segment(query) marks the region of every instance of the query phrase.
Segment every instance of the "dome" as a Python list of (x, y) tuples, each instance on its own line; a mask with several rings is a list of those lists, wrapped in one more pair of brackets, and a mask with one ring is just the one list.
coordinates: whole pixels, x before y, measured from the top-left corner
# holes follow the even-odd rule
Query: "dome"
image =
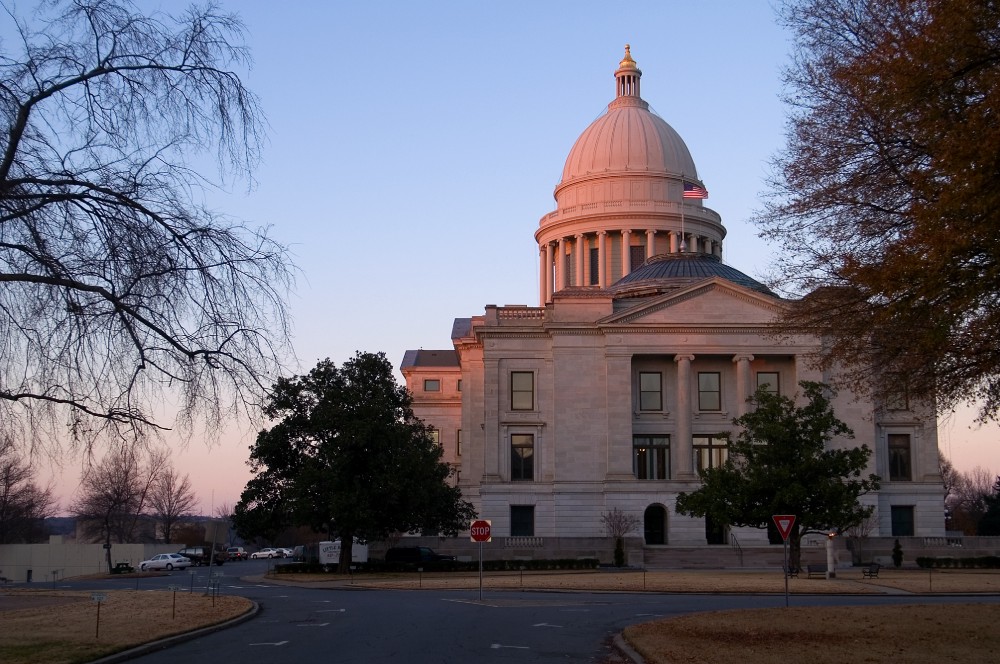
[(579, 137), (570, 151), (564, 166), (560, 187), (568, 185), (578, 179), (620, 173), (668, 176), (678, 179), (697, 180), (697, 171), (689, 150), (680, 135), (664, 120), (650, 111), (648, 105), (639, 95), (639, 80), (642, 72), (636, 67), (627, 45), (626, 54), (615, 74), (617, 85), (617, 96), (608, 106), (607, 112), (592, 123)]
[(616, 295), (624, 295), (633, 290), (650, 288), (665, 289), (680, 288), (709, 278), (718, 277), (739, 285), (773, 297), (778, 297), (768, 287), (736, 269), (723, 263), (718, 256), (707, 254), (675, 253), (654, 256), (645, 261), (642, 265), (623, 277), (610, 287)]

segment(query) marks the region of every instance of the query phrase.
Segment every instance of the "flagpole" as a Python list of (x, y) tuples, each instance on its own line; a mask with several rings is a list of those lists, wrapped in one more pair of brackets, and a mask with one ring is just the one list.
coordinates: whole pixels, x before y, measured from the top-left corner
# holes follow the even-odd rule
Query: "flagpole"
[(682, 173), (682, 194), (680, 203), (681, 213), (681, 223), (680, 227), (681, 231), (679, 247), (680, 253), (686, 253), (686, 241), (684, 229), (684, 207), (685, 201), (684, 194), (684, 190), (686, 179)]

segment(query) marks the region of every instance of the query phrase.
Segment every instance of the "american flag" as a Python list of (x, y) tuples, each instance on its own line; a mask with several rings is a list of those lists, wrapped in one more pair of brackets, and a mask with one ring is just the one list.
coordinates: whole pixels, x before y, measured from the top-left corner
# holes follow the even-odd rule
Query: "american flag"
[(700, 199), (708, 199), (708, 191), (703, 186), (688, 182), (684, 182), (683, 187), (683, 198)]

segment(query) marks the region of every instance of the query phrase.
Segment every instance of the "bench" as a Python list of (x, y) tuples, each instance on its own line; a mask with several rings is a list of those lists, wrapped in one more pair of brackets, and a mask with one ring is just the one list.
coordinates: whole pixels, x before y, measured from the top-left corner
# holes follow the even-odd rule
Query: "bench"
[(824, 564), (808, 564), (807, 567), (807, 573), (808, 577), (819, 576), (826, 576), (827, 572), (827, 566)]
[(790, 578), (797, 578), (801, 568), (791, 566), (787, 567), (782, 566), (786, 576)]
[(862, 569), (862, 574), (863, 578), (878, 578), (879, 573), (880, 565), (879, 563), (872, 563)]

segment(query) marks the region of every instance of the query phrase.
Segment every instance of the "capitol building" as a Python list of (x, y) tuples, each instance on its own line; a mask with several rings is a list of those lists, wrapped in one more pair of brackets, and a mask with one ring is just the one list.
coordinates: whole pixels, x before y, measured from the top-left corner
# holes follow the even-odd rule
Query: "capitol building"
[[(569, 152), (554, 194), (556, 208), (542, 216), (534, 232), (539, 262), (538, 306), (485, 306), (483, 311), (453, 320), (450, 349), (406, 351), (401, 367), (417, 415), (433, 428), (463, 494), (492, 525), (493, 536), (514, 554), (541, 558), (606, 551), (608, 539), (601, 517), (616, 507), (640, 520), (630, 537), (630, 564), (635, 552), (739, 543), (742, 547), (767, 546), (775, 541), (767, 529), (737, 528), (675, 513), (676, 496), (699, 487), (698, 470), (718, 465), (728, 457), (725, 434), (748, 408), (748, 398), (761, 386), (795, 399), (802, 380), (830, 382), (833, 377), (815, 370), (807, 359), (820, 346), (818, 337), (773, 335), (773, 322), (794, 304), (725, 262), (726, 229), (719, 214), (705, 205), (709, 192), (682, 137), (650, 108), (641, 95), (641, 72), (627, 47), (614, 75), (614, 97), (603, 114), (582, 132)], [(882, 477), (881, 490), (861, 499), (876, 508), (873, 535), (941, 537), (946, 533), (935, 413), (915, 403), (882, 404), (842, 391), (832, 402), (836, 415), (854, 430), (854, 440), (833, 440), (833, 446), (867, 445), (873, 450), (868, 471)]]

